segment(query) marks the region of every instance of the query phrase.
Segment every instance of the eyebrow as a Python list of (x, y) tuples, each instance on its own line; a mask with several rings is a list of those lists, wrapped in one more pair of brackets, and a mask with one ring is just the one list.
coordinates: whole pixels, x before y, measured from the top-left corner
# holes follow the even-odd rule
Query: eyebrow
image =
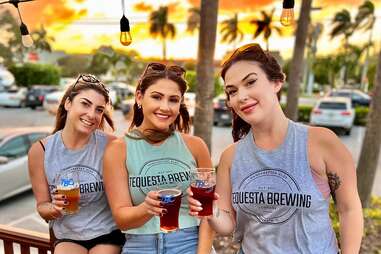
[[(151, 94), (155, 94), (156, 93), (162, 96), (164, 96), (164, 94), (160, 92), (156, 91), (152, 91)], [(181, 96), (178, 95), (170, 95), (170, 97), (175, 97), (173, 96), (178, 97), (180, 98)]]
[[(86, 102), (92, 105), (94, 104), (88, 99), (83, 97), (80, 98), (86, 101)], [(97, 106), (97, 108), (101, 108), (103, 109), (106, 107), (102, 106)]]
[[(259, 75), (255, 72), (252, 72), (248, 74), (240, 81), (242, 82), (249, 78), (251, 75), (257, 75), (255, 76)], [(236, 87), (233, 85), (227, 85), (226, 84), (225, 89), (233, 87)]]

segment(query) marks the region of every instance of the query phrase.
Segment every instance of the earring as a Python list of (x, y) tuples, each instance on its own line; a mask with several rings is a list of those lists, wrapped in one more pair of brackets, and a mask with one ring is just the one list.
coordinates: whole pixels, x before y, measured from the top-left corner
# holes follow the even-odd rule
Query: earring
[(139, 104), (137, 105), (138, 109), (141, 109), (143, 107)]

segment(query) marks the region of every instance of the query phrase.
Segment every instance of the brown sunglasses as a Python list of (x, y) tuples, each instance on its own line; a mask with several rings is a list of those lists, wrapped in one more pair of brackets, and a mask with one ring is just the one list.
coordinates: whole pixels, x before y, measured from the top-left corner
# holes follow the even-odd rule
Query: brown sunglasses
[(83, 81), (81, 82), (89, 83), (101, 86), (101, 88), (105, 90), (108, 94), (109, 92), (109, 91), (105, 86), (102, 81), (101, 81), (95, 76), (91, 74), (80, 74), (76, 80), (72, 88), (74, 91), (75, 86), (80, 82)]
[(164, 64), (158, 63), (149, 63), (144, 71), (142, 76), (144, 76), (148, 74), (161, 73), (167, 71), (173, 73), (173, 74), (184, 78), (186, 71), (185, 69), (181, 67), (176, 65), (168, 66)]
[(229, 54), (226, 55), (221, 62), (221, 66), (225, 66), (228, 63), (234, 58), (240, 54), (244, 52), (251, 51), (258, 51), (263, 52), (263, 51), (259, 44), (255, 43), (249, 43), (238, 48)]

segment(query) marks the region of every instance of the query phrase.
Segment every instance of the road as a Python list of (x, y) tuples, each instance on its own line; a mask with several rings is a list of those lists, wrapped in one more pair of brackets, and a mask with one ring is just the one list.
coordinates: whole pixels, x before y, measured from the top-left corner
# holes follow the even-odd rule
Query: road
[[(32, 192), (28, 191), (10, 199), (0, 202), (0, 224), (3, 224), (42, 232), (47, 232), (47, 225), (38, 215), (35, 211), (35, 203)], [(40, 110), (2, 108), (0, 108), (0, 127), (33, 126), (54, 125), (54, 117), (50, 115), (45, 111)], [(212, 144), (212, 159), (215, 166), (218, 162), (218, 159), (224, 148), (232, 142), (230, 127), (213, 127)], [(352, 154), (355, 161), (359, 160), (358, 159), (365, 130), (363, 127), (354, 127), (350, 136), (341, 136), (340, 138)], [(116, 135), (123, 135), (124, 131), (128, 128), (128, 122), (125, 121), (120, 111), (114, 111), (113, 118), (116, 124)], [(375, 195), (381, 196), (381, 167), (381, 160), (379, 160), (375, 183), (373, 189)]]

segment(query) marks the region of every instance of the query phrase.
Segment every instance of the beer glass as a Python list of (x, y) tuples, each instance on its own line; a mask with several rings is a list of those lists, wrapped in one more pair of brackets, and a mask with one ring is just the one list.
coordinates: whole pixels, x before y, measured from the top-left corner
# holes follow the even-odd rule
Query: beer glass
[(193, 198), (197, 200), (201, 203), (203, 209), (197, 213), (200, 216), (209, 216), (213, 215), (213, 204), (214, 196), (216, 181), (216, 174), (214, 168), (196, 168), (196, 170), (191, 173), (191, 190), (193, 194)]
[(79, 182), (79, 176), (78, 172), (74, 171), (65, 171), (58, 174), (56, 180), (56, 184), (57, 194), (61, 194), (66, 196), (66, 200), (69, 204), (65, 205), (65, 210), (61, 211), (64, 215), (73, 214), (77, 213), (79, 210), (79, 201), (80, 197)]
[(164, 207), (167, 211), (168, 212), (160, 216), (160, 227), (161, 231), (168, 233), (177, 230), (179, 226), (179, 211), (181, 203), (182, 193), (182, 191), (178, 188), (169, 188), (165, 189), (161, 189), (159, 191), (158, 190), (160, 199), (163, 209)]

